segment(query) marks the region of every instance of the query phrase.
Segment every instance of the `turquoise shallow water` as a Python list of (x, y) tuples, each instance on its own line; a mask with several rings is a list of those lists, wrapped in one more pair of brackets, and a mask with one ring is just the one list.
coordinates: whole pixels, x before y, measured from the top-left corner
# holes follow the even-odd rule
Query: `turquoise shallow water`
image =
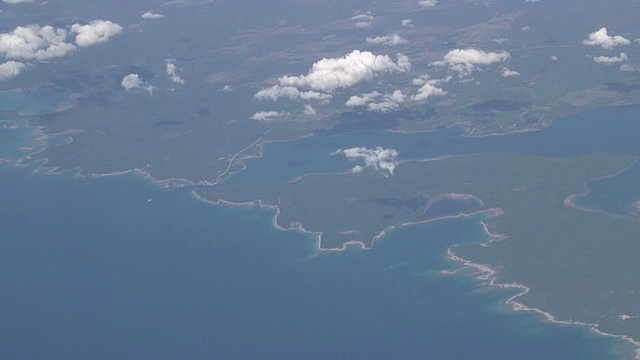
[(498, 304), (511, 292), (484, 289), (472, 277), (441, 275), (438, 271), (456, 266), (444, 257), (447, 246), (456, 243), (484, 240), (481, 228), (473, 221), (458, 219), (405, 228), (395, 232), (371, 250), (316, 254), (313, 240), (300, 233), (276, 231), (272, 226), (270, 212), (220, 208), (196, 201), (184, 190), (161, 190), (133, 175), (80, 181), (32, 174), (25, 170), (0, 170), (0, 230), (0, 307), (0, 359), (328, 359), (361, 358), (374, 359), (613, 359), (618, 340), (596, 337), (583, 328), (549, 325), (533, 314), (509, 313)]
[(13, 111), (23, 115), (31, 115), (42, 114), (52, 112), (69, 100), (69, 94), (60, 92), (45, 88), (28, 91), (15, 90), (9, 91), (0, 91), (0, 110), (7, 111)]
[(39, 146), (38, 142), (34, 135), (34, 129), (29, 127), (26, 121), (22, 120), (10, 121), (4, 121), (0, 120), (0, 163), (5, 163), (14, 164), (23, 158), (34, 152)]

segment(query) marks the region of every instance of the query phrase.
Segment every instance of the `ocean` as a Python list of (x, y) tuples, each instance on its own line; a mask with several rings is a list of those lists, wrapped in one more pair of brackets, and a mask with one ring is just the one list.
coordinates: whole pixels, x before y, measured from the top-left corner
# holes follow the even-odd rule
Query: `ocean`
[(0, 305), (3, 309), (0, 324), (0, 359), (341, 359), (348, 358), (391, 359), (613, 359), (621, 341), (595, 336), (584, 328), (549, 324), (536, 314), (508, 312), (500, 303), (513, 292), (485, 288), (473, 276), (443, 275), (440, 271), (458, 266), (446, 259), (446, 249), (456, 243), (485, 241), (481, 227), (470, 219), (454, 219), (399, 229), (371, 250), (319, 253), (313, 239), (296, 231), (277, 231), (272, 225), (272, 212), (214, 206), (195, 200), (186, 189), (163, 190), (134, 175), (75, 180), (65, 175), (33, 175), (30, 169), (1, 169), (0, 226), (2, 233), (0, 244)]
[[(551, 324), (535, 313), (511, 312), (503, 303), (514, 291), (487, 288), (466, 269), (452, 275), (440, 273), (460, 266), (446, 258), (446, 249), (455, 244), (486, 241), (486, 235), (476, 219), (459, 218), (400, 228), (366, 251), (351, 249), (341, 252), (318, 252), (314, 239), (300, 232), (276, 230), (271, 211), (213, 206), (195, 199), (188, 188), (162, 189), (135, 174), (76, 180), (71, 172), (48, 176), (32, 167), (11, 166), (45, 144), (24, 122), (4, 122), (0, 132), (0, 157), (4, 165), (0, 169), (0, 307), (0, 359), (389, 359), (615, 359), (630, 346), (617, 339), (597, 336), (583, 327)], [(500, 145), (506, 150), (520, 151), (505, 145), (537, 147), (541, 153), (560, 146), (568, 156), (609, 148), (606, 140), (578, 151), (580, 139), (564, 137), (581, 129), (581, 137), (604, 131), (598, 123), (606, 108), (562, 120), (549, 129), (535, 133), (501, 137), (455, 139), (456, 130), (428, 134), (433, 154), (494, 151)], [(310, 148), (325, 140), (325, 151), (359, 144), (357, 133), (340, 137), (312, 138), (267, 146), (264, 159), (251, 160), (246, 173), (233, 177), (229, 181), (250, 181), (261, 161), (290, 170), (281, 177), (290, 177), (305, 171), (347, 169), (351, 164), (338, 157), (298, 164), (284, 154), (298, 154), (302, 151), (285, 151), (283, 147)], [(632, 188), (636, 167), (617, 177), (595, 181), (591, 195), (580, 200), (593, 208), (621, 209), (624, 189)], [(609, 118), (623, 118), (638, 107), (609, 108)], [(619, 127), (611, 126), (607, 130), (612, 134), (637, 125), (628, 121)], [(619, 141), (620, 151), (634, 151), (636, 144)], [(606, 195), (612, 181), (622, 190)], [(399, 135), (383, 133), (369, 142)]]
[[(0, 122), (0, 359), (96, 359), (426, 359), (430, 360), (571, 359), (616, 359), (630, 350), (627, 343), (615, 338), (598, 336), (583, 327), (552, 324), (536, 313), (510, 311), (503, 302), (515, 293), (511, 290), (488, 288), (469, 270), (448, 259), (445, 251), (454, 244), (484, 242), (487, 237), (476, 218), (458, 218), (399, 228), (367, 250), (319, 252), (312, 237), (296, 231), (278, 231), (273, 225), (272, 211), (216, 206), (196, 200), (188, 187), (163, 189), (135, 174), (77, 179), (72, 171), (51, 175), (28, 157), (49, 145), (68, 142), (66, 133), (45, 138), (23, 120)], [(50, 90), (48, 86), (70, 88), (92, 102), (114, 94), (127, 70), (139, 72), (144, 81), (163, 90), (165, 58), (177, 54), (176, 65), (188, 84), (203, 89), (204, 103), (217, 111), (219, 92), (208, 93), (218, 85), (202, 82), (206, 75), (234, 74), (228, 85), (243, 91), (283, 69), (278, 62), (254, 62), (275, 50), (289, 61), (300, 54), (290, 51), (316, 34), (334, 45), (327, 51), (340, 51), (340, 42), (324, 36), (315, 24), (338, 21), (337, 13), (348, 22), (357, 9), (349, 5), (330, 1), (331, 13), (287, 10), (285, 15), (303, 13), (309, 28), (285, 27), (289, 43), (282, 54), (268, 37), (241, 43), (252, 46), (249, 61), (247, 50), (212, 46), (219, 39), (252, 36), (246, 30), (279, 34), (264, 27), (281, 18), (278, 7), (238, 5), (232, 1), (188, 12), (187, 8), (207, 1), (180, 0), (162, 5), (146, 0), (121, 6), (41, 1), (3, 11), (8, 23), (66, 26), (100, 16), (126, 25), (124, 34), (108, 48), (76, 51), (75, 57), (45, 64), (32, 61), (22, 76), (35, 85), (47, 78), (47, 86), (24, 91), (0, 91), (0, 114), (4, 118), (51, 113), (73, 103), (73, 94)], [(640, 153), (638, 106), (600, 109), (572, 116), (540, 132), (497, 137), (468, 138), (455, 128), (424, 134), (405, 134), (375, 131), (313, 137), (265, 146), (264, 157), (247, 161), (248, 169), (225, 180), (232, 182), (278, 182), (309, 173), (349, 171), (355, 164), (334, 152), (354, 146), (397, 148), (400, 160), (497, 151), (505, 151), (554, 156), (574, 156), (597, 152)], [(640, 199), (637, 183), (640, 165), (619, 176), (593, 181), (591, 194), (578, 200), (583, 207), (625, 215), (634, 208), (629, 199)], [(167, 16), (158, 26), (138, 16), (153, 8)], [(501, 0), (499, 6), (515, 11), (534, 6), (523, 0)], [(265, 73), (242, 78), (247, 64)], [(286, 72), (303, 73), (310, 64), (287, 66)], [(236, 94), (233, 105), (251, 99)], [(376, 5), (378, 20), (386, 18), (382, 8)], [(193, 92), (171, 92), (181, 98)], [(195, 13), (206, 22), (191, 21)], [(58, 86), (54, 80), (71, 81)], [(358, 8), (373, 5), (362, 1)], [(403, 15), (394, 8), (390, 15)]]

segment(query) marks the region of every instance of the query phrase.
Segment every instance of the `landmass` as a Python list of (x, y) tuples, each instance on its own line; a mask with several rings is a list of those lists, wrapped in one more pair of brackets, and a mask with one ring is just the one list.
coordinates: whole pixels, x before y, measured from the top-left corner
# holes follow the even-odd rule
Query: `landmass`
[[(33, 157), (47, 160), (50, 166), (65, 169), (77, 168), (87, 174), (100, 174), (138, 169), (159, 180), (182, 177), (192, 183), (215, 182), (242, 169), (242, 159), (258, 155), (262, 145), (270, 141), (292, 140), (304, 136), (376, 129), (414, 132), (456, 126), (473, 135), (520, 132), (544, 128), (560, 117), (605, 105), (640, 102), (638, 67), (633, 58), (640, 53), (631, 31), (640, 12), (633, 0), (610, 3), (569, 1), (560, 3), (493, 1), (456, 1), (429, 7), (410, 0), (401, 3), (358, 6), (348, 3), (315, 4), (305, 1), (280, 12), (246, 13), (224, 2), (204, 18), (188, 15), (210, 6), (204, 3), (166, 5), (174, 14), (158, 20), (125, 19), (140, 31), (123, 31), (106, 44), (76, 52), (51, 65), (31, 66), (19, 75), (0, 82), (0, 107), (6, 119), (22, 118), (52, 134), (77, 129), (71, 143), (46, 148)], [(387, 64), (379, 70), (367, 69), (367, 73), (344, 83), (330, 85), (310, 84), (309, 78), (320, 65), (360, 58), (366, 54)], [(6, 27), (45, 22), (52, 16), (62, 23), (71, 17), (61, 9), (50, 6), (48, 18), (10, 8), (0, 14)], [(5, 97), (14, 99), (16, 91), (31, 98), (20, 103), (42, 100), (42, 92), (58, 94), (59, 103), (33, 109), (3, 105)], [(614, 46), (585, 45), (587, 38), (609, 25), (607, 37), (624, 36), (631, 44)], [(138, 75), (137, 87), (125, 89), (120, 82), (126, 75)], [(115, 19), (123, 17), (105, 6), (100, 13)], [(576, 19), (575, 26), (565, 27), (565, 13)], [(281, 79), (302, 85), (295, 87), (280, 83)], [(179, 26), (187, 18), (192, 27)], [(165, 74), (169, 63), (174, 77)], [(167, 32), (166, 28), (180, 28), (180, 32)], [(603, 19), (615, 19), (615, 27)], [(115, 51), (123, 46), (132, 51)], [(134, 13), (142, 4), (131, 6)]]
[[(516, 309), (534, 309), (553, 321), (588, 325), (600, 332), (624, 337), (637, 345), (640, 338), (640, 308), (636, 300), (639, 287), (638, 201), (626, 217), (579, 207), (574, 200), (586, 193), (585, 182), (618, 173), (634, 164), (638, 151), (625, 149), (577, 156), (538, 156), (497, 150), (493, 153), (399, 159), (391, 149), (354, 143), (352, 148), (334, 148), (326, 156), (344, 156), (359, 163), (343, 171), (303, 172), (292, 178), (234, 183), (234, 178), (273, 144), (309, 138), (378, 132), (412, 135), (452, 128), (470, 137), (531, 132), (549, 127), (556, 119), (605, 106), (640, 103), (640, 70), (637, 25), (640, 11), (636, 1), (597, 2), (572, 0), (559, 2), (470, 0), (384, 3), (281, 1), (268, 10), (257, 0), (239, 9), (234, 2), (169, 2), (158, 8), (168, 15), (140, 16), (148, 11), (142, 1), (115, 7), (108, 3), (94, 4), (91, 12), (107, 17), (79, 23), (76, 10), (50, 2), (2, 8), (2, 39), (21, 39), (25, 31), (41, 41), (18, 49), (0, 46), (0, 120), (7, 135), (29, 130), (36, 140), (16, 140), (18, 155), (0, 148), (0, 163), (21, 166), (40, 163), (40, 171), (55, 174), (73, 172), (77, 177), (106, 176), (135, 172), (166, 188), (191, 187), (198, 198), (220, 205), (253, 206), (276, 212), (274, 226), (308, 232), (318, 239), (318, 250), (368, 249), (396, 228), (462, 215), (483, 221), (491, 241), (451, 248), (448, 257), (478, 270), (488, 283), (521, 291), (508, 301)], [(80, 34), (98, 23), (111, 30), (94, 41)], [(53, 40), (41, 33), (49, 26), (59, 36)]]
[[(277, 225), (283, 228), (303, 229), (317, 235), (320, 249), (343, 249), (346, 244), (356, 244), (363, 249), (374, 246), (375, 241), (384, 241), (384, 235), (400, 226), (435, 220), (422, 218), (433, 205), (444, 198), (473, 199), (475, 213), (485, 212), (487, 230), (502, 241), (491, 241), (486, 247), (475, 244), (453, 247), (450, 254), (451, 258), (471, 264), (484, 264), (484, 269), (490, 269), (491, 279), (498, 284), (526, 284), (527, 291), (518, 297), (518, 303), (554, 314), (554, 319), (597, 324), (600, 331), (640, 339), (639, 307), (634, 295), (640, 284), (637, 274), (640, 269), (635, 258), (640, 251), (640, 243), (634, 240), (640, 230), (640, 222), (567, 206), (573, 195), (585, 193), (586, 181), (620, 172), (636, 162), (635, 156), (613, 155), (598, 155), (573, 158), (553, 158), (495, 153), (454, 157), (431, 161), (406, 161), (397, 165), (392, 177), (374, 169), (356, 174), (313, 174), (294, 182), (261, 185), (249, 184), (230, 185), (197, 190), (198, 196), (228, 204), (253, 204), (257, 206), (277, 208)], [(461, 215), (469, 216), (470, 207), (449, 213), (440, 213), (442, 217)]]

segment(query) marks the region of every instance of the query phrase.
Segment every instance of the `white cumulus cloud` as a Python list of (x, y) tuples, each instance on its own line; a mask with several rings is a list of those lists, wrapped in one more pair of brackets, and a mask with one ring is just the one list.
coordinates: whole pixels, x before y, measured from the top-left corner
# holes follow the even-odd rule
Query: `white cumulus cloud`
[(310, 105), (309, 106), (308, 104), (303, 107), (303, 114), (307, 116), (316, 116), (317, 114), (316, 110)]
[(177, 73), (178, 69), (174, 62), (174, 60), (168, 59), (170, 60), (165, 60), (167, 61), (165, 73), (166, 72), (172, 82), (179, 84), (185, 84), (185, 82)]
[(19, 75), (26, 66), (26, 65), (20, 62), (12, 61), (7, 61), (7, 62), (0, 64), (0, 81), (8, 79)]
[(261, 112), (254, 113), (251, 117), (251, 119), (263, 122), (273, 121), (277, 119), (287, 115), (287, 113), (285, 112), (269, 111), (259, 111)]
[(413, 25), (413, 20), (411, 19), (405, 19), (401, 20), (401, 25), (407, 27), (412, 27)]
[(431, 7), (436, 5), (437, 4), (437, 0), (422, 0), (418, 1), (419, 5), (426, 7)]
[(164, 18), (164, 15), (151, 12), (146, 12), (141, 15), (141, 17), (144, 19), (155, 19)]
[(332, 97), (332, 95), (314, 91), (301, 91), (297, 88), (292, 86), (285, 86), (275, 85), (271, 87), (263, 89), (254, 95), (254, 98), (258, 100), (270, 100), (275, 101), (281, 98), (288, 98), (292, 100), (315, 101), (323, 103), (328, 102)]
[(331, 92), (339, 88), (346, 88), (354, 85), (362, 81), (370, 80), (376, 75), (382, 73), (405, 72), (411, 68), (411, 64), (408, 58), (402, 54), (398, 54), (396, 63), (387, 55), (376, 55), (367, 51), (355, 50), (343, 57), (337, 58), (325, 58), (313, 64), (307, 75), (291, 76), (284, 76), (278, 79), (281, 86), (285, 86), (304, 87), (327, 92)]
[(366, 28), (371, 27), (375, 18), (371, 13), (367, 12), (367, 13), (357, 15), (350, 18), (356, 22), (355, 24), (357, 28)]
[(76, 34), (76, 44), (81, 47), (89, 46), (106, 42), (112, 36), (121, 32), (123, 27), (109, 21), (101, 20), (96, 20), (87, 25), (76, 24), (72, 25), (70, 31), (62, 28), (57, 28), (48, 25), (42, 26), (35, 24), (17, 27), (10, 32), (0, 34), (0, 54), (9, 59), (44, 60), (65, 56), (77, 49), (76, 45), (66, 41), (69, 34)]
[(412, 80), (412, 85), (420, 86), (416, 95), (411, 96), (411, 100), (416, 101), (423, 101), (433, 96), (442, 96), (447, 94), (447, 92), (437, 86), (443, 83), (449, 82), (452, 78), (449, 76), (443, 79), (430, 79), (428, 75), (424, 75), (419, 77)]
[(125, 90), (139, 89), (143, 89), (147, 91), (152, 94), (155, 87), (145, 84), (140, 78), (138, 74), (129, 74), (122, 78), (121, 85)]
[(407, 40), (406, 40), (397, 34), (391, 34), (393, 35), (375, 37), (371, 38), (370, 37), (366, 38), (366, 42), (370, 44), (376, 45), (393, 46), (407, 43)]
[[(370, 149), (363, 147), (357, 147), (345, 149), (339, 149), (331, 155), (343, 154), (348, 159), (353, 161), (362, 159), (366, 167), (373, 168), (380, 171), (388, 171), (392, 176), (397, 163), (394, 159), (399, 155), (396, 149), (386, 149), (379, 146), (374, 149)], [(357, 173), (363, 170), (362, 166), (358, 166), (353, 167), (352, 172)]]
[(109, 38), (122, 32), (122, 26), (107, 20), (95, 20), (85, 25), (77, 24), (73, 24), (71, 28), (71, 33), (77, 34), (75, 40), (76, 44), (81, 47), (87, 47), (107, 42)]
[(122, 79), (121, 84), (122, 87), (127, 90), (138, 88), (139, 88), (142, 82), (138, 74), (128, 74)]
[(607, 65), (611, 65), (612, 64), (621, 62), (629, 60), (628, 59), (628, 55), (625, 53), (620, 53), (620, 55), (618, 56), (606, 57), (608, 56), (599, 56), (592, 58), (595, 62)]
[(417, 94), (412, 96), (411, 99), (415, 101), (422, 101), (427, 99), (433, 96), (442, 96), (447, 94), (447, 92), (440, 88), (436, 86), (429, 83), (425, 83), (427, 84), (422, 85)]
[(351, 96), (347, 102), (346, 101), (345, 106), (350, 107), (358, 107), (365, 106), (369, 103), (372, 102), (381, 95), (379, 92), (375, 91), (374, 92), (363, 94), (360, 96)]
[(430, 65), (443, 66), (447, 66), (451, 69), (460, 73), (463, 75), (467, 75), (474, 71), (478, 65), (488, 65), (494, 63), (506, 61), (511, 56), (507, 51), (497, 52), (487, 52), (472, 48), (467, 49), (455, 49), (448, 52), (444, 57), (442, 61), (435, 62)]
[(619, 35), (613, 36), (609, 35), (607, 30), (604, 26), (598, 30), (588, 35), (587, 39), (583, 41), (583, 45), (594, 46), (600, 46), (605, 49), (611, 49), (616, 46), (623, 45), (629, 45), (631, 41)]
[(396, 110), (405, 102), (405, 96), (400, 90), (396, 90), (392, 93), (383, 95), (376, 91), (369, 93), (363, 94), (360, 96), (351, 96), (345, 104), (348, 107), (366, 107), (368, 111), (385, 113)]
[(519, 72), (512, 70), (506, 67), (503, 67), (501, 73), (503, 77), (507, 77), (518, 76), (521, 74)]
[(28, 25), (26, 26), (19, 26), (9, 33), (0, 33), (0, 53), (9, 59), (26, 59), (45, 60), (57, 57), (62, 57), (72, 52), (77, 48), (72, 44), (66, 43), (67, 31), (59, 28), (55, 28), (51, 26)]

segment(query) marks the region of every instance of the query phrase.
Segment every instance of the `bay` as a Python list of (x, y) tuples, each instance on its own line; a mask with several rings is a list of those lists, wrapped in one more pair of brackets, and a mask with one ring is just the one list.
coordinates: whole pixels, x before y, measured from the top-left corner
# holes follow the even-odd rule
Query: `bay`
[(24, 116), (43, 114), (54, 112), (60, 107), (64, 106), (66, 102), (70, 101), (70, 94), (57, 91), (45, 87), (43, 88), (28, 90), (22, 90), (0, 91), (0, 111), (14, 112)]
[(640, 179), (640, 167), (637, 163), (628, 169), (614, 176), (594, 180), (586, 184), (588, 188), (588, 193), (576, 199), (578, 205), (591, 210), (600, 211), (617, 216), (627, 216), (638, 217), (640, 214), (640, 188), (637, 183)]
[(397, 149), (399, 160), (434, 158), (449, 156), (496, 152), (505, 152), (557, 157), (571, 157), (601, 153), (640, 154), (640, 144), (636, 136), (640, 131), (640, 104), (621, 106), (608, 106), (583, 112), (556, 120), (552, 126), (541, 130), (513, 134), (475, 137), (464, 135), (460, 128), (447, 128), (430, 132), (407, 133), (384, 131), (360, 131), (331, 136), (316, 136), (303, 138), (296, 141), (271, 143), (264, 147), (262, 157), (246, 160), (246, 170), (230, 178), (230, 182), (273, 182), (290, 180), (309, 173), (329, 173), (341, 171), (345, 172), (352, 168), (354, 164), (335, 152), (340, 149), (363, 147), (371, 149), (378, 147)]

